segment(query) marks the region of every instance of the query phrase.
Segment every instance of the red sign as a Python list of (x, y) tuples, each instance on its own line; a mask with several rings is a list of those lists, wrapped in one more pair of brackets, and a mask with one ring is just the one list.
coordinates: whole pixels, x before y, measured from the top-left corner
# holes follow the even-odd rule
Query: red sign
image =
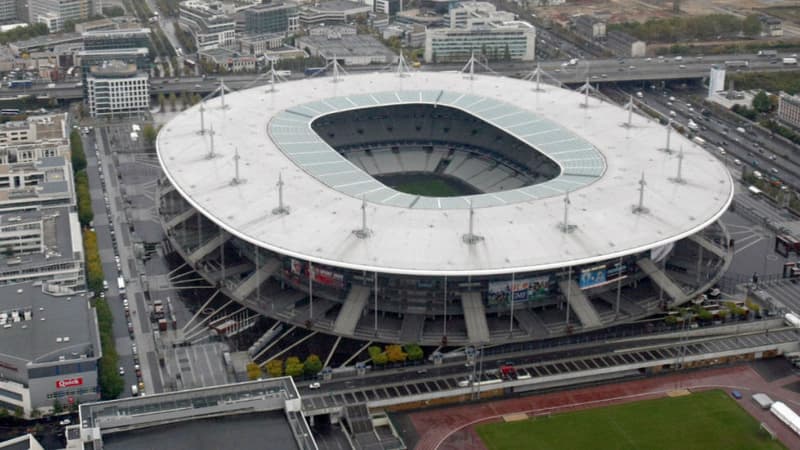
[(76, 377), (72, 378), (57, 380), (55, 384), (58, 389), (70, 387), (79, 386), (83, 384), (83, 380), (82, 377)]
[(68, 402), (70, 405), (74, 404), (74, 397), (70, 396), (68, 398)]

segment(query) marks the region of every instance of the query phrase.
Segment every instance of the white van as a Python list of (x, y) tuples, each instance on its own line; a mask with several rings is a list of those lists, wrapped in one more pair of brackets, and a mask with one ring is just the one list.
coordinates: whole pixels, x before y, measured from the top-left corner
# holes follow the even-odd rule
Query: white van
[(139, 392), (137, 385), (133, 384), (135, 385), (131, 385), (130, 390), (131, 388), (131, 395), (134, 397), (138, 396)]

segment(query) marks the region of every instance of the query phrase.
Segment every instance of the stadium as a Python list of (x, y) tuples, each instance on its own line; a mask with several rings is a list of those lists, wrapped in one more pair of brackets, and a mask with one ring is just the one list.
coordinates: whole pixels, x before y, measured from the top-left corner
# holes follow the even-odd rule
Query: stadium
[(159, 213), (171, 247), (199, 274), (235, 302), (278, 321), (327, 335), (364, 341), (429, 345), (484, 345), (535, 340), (602, 329), (644, 318), (693, 300), (715, 284), (730, 262), (729, 238), (719, 219), (731, 202), (734, 187), (729, 171), (707, 151), (652, 119), (596, 97), (554, 86), (497, 76), (418, 71), (410, 74), (376, 73), (306, 79), (223, 94), (183, 112), (163, 127), (157, 138), (158, 156), (165, 174), (158, 187)]

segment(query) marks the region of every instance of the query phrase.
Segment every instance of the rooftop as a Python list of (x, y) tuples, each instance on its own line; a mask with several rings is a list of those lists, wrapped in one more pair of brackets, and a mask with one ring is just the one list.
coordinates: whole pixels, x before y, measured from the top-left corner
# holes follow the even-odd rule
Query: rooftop
[(393, 60), (397, 57), (395, 53), (389, 49), (373, 36), (369, 35), (341, 35), (335, 38), (330, 39), (326, 36), (312, 35), (297, 38), (306, 45), (309, 43), (315, 47), (319, 53), (329, 58), (336, 56), (338, 58), (345, 58), (357, 56), (385, 55), (389, 60)]
[(17, 212), (3, 212), (3, 224), (8, 224), (11, 219), (19, 217), (22, 222), (37, 219), (43, 220), (43, 237), (45, 252), (23, 254), (12, 258), (4, 257), (0, 258), (0, 273), (24, 271), (28, 268), (38, 267), (47, 264), (54, 264), (60, 261), (72, 261), (83, 257), (82, 239), (76, 213), (72, 212), (66, 206), (35, 211)]
[[(665, 152), (666, 127), (635, 114), (632, 128), (624, 127), (628, 113), (620, 107), (591, 98), (588, 108), (581, 108), (583, 94), (550, 86), (536, 93), (531, 82), (507, 78), (439, 72), (417, 72), (403, 79), (392, 73), (350, 75), (333, 84), (331, 77), (315, 77), (282, 85), (272, 94), (259, 87), (224, 96), (229, 109), (222, 109), (218, 98), (206, 102), (205, 125), (214, 124), (216, 158), (207, 159), (209, 138), (199, 134), (199, 107), (191, 108), (168, 123), (158, 137), (158, 156), (172, 185), (195, 207), (234, 236), (280, 253), (320, 263), (360, 270), (429, 275), (491, 274), (543, 270), (594, 262), (656, 248), (698, 232), (718, 219), (730, 204), (734, 188), (729, 172), (711, 154), (673, 132), (671, 149), (683, 148), (683, 183), (674, 183), (678, 165), (677, 152)], [(563, 168), (560, 176), (544, 184), (474, 197), (413, 198), (384, 186), (344, 159), (311, 130), (310, 121), (338, 110), (412, 103), (446, 104), (477, 117), (546, 153)], [(287, 216), (270, 213), (278, 205), (276, 184), (279, 172), (283, 176), (285, 202), (292, 210)], [(461, 240), (468, 230), (470, 199), (475, 207), (474, 231), (485, 238), (473, 246)], [(361, 226), (361, 195), (367, 197), (366, 218), (373, 235), (361, 240), (352, 233)], [(564, 193), (571, 192), (570, 223), (578, 228), (567, 234), (558, 229), (564, 215)], [(649, 213), (635, 214), (642, 174), (646, 176), (644, 203)], [(240, 172), (246, 183), (233, 185), (235, 148), (241, 156)]]
[(43, 292), (40, 283), (32, 282), (0, 286), (0, 345), (0, 355), (17, 358), (37, 363), (57, 361), (62, 356), (66, 359), (75, 359), (83, 355), (90, 355), (95, 351), (96, 321), (93, 310), (90, 306), (88, 297), (84, 294), (56, 297)]
[(131, 76), (136, 74), (138, 70), (136, 64), (125, 63), (125, 62), (118, 60), (112, 60), (106, 61), (101, 65), (93, 66), (90, 69), (90, 74), (92, 75), (104, 77), (105, 76)]
[(345, 0), (331, 0), (310, 5), (306, 5), (303, 7), (313, 11), (326, 12), (346, 12), (351, 10), (362, 9), (366, 8), (368, 10), (372, 9), (369, 6), (362, 3)]

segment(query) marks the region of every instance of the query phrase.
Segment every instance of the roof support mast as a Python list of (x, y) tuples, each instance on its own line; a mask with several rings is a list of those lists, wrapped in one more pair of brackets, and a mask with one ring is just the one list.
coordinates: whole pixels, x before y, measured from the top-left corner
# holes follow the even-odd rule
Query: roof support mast
[(462, 241), (467, 244), (471, 245), (481, 241), (485, 238), (474, 233), (474, 211), (472, 201), (471, 199), (469, 202), (469, 224), (468, 233), (462, 236)]
[(282, 175), (280, 172), (278, 181), (276, 185), (278, 189), (278, 197), (279, 203), (278, 207), (273, 209), (272, 212), (273, 215), (284, 215), (289, 214), (290, 211), (288, 207), (284, 205), (283, 193), (283, 189), (284, 183), (282, 180)]
[(216, 156), (214, 148), (214, 137), (215, 133), (213, 128), (213, 124), (211, 124), (210, 129), (207, 133), (209, 136), (210, 140), (210, 144), (209, 151), (206, 156), (206, 159), (212, 159)]

